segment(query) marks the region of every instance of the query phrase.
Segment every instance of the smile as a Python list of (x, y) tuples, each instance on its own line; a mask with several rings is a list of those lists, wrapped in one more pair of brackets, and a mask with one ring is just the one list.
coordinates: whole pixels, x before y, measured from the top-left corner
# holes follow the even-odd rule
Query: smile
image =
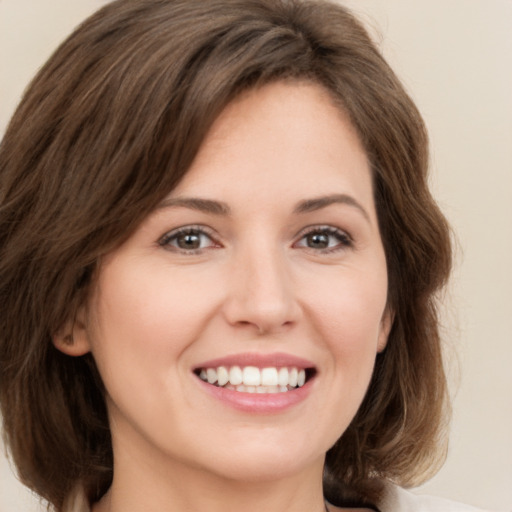
[(197, 369), (195, 373), (201, 380), (217, 387), (221, 387), (233, 391), (248, 393), (284, 393), (302, 387), (311, 376), (314, 370), (294, 367), (271, 367), (259, 368), (255, 366), (245, 366), (243, 367), (234, 365), (230, 367), (224, 366)]

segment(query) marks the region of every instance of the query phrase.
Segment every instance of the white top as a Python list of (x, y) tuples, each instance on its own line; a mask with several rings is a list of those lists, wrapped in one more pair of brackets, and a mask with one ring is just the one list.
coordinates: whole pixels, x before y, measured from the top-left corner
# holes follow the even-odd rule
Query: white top
[[(376, 505), (381, 512), (491, 512), (441, 498), (424, 495), (417, 495), (395, 485), (387, 483), (383, 499)], [(64, 508), (64, 512), (91, 512), (90, 508), (85, 497), (81, 491), (79, 491), (69, 498)]]
[(376, 505), (381, 512), (491, 512), (488, 510), (478, 509), (474, 507), (449, 500), (437, 497), (425, 495), (417, 495), (395, 485), (386, 485), (386, 490), (382, 502)]

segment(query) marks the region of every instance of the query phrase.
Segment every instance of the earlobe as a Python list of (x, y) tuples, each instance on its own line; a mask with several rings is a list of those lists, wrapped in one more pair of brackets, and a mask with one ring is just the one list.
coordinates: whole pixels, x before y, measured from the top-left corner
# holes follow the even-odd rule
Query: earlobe
[(387, 306), (381, 321), (380, 329), (377, 346), (377, 352), (380, 353), (384, 350), (387, 345), (388, 339), (394, 320), (395, 316), (394, 312), (389, 308)]
[(54, 346), (60, 351), (67, 355), (76, 357), (84, 355), (90, 351), (90, 345), (87, 331), (85, 323), (80, 317), (82, 316), (79, 312), (73, 320), (65, 323), (60, 330), (53, 334), (52, 338)]

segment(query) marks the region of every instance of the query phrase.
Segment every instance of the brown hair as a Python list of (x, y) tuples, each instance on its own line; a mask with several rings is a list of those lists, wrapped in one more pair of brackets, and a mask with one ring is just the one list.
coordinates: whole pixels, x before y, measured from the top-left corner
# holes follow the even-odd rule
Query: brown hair
[(184, 176), (209, 128), (224, 106), (243, 90), (277, 80), (310, 80), (323, 85), (348, 113), (366, 149), (373, 170), (375, 198), (389, 274), (389, 305), (395, 316), (387, 347), (377, 358), (374, 374), (366, 397), (349, 428), (326, 456), (325, 493), (332, 498), (353, 495), (372, 500), (379, 493), (373, 482), (388, 478), (406, 486), (419, 482), (434, 467), (444, 445), (440, 444), (445, 408), (446, 389), (434, 293), (446, 282), (451, 262), (449, 230), (427, 187), (428, 142), (419, 112), (360, 24), (340, 5), (323, 1), (273, 0), (128, 0), (113, 2), (88, 19), (63, 43), (30, 85), (0, 145), (0, 400), (6, 440), (22, 481), (60, 510), (66, 496), (79, 481), (92, 502), (107, 490), (112, 478), (112, 449), (101, 380), (91, 355), (71, 359), (52, 346), (52, 337), (87, 298), (98, 259), (123, 241)]

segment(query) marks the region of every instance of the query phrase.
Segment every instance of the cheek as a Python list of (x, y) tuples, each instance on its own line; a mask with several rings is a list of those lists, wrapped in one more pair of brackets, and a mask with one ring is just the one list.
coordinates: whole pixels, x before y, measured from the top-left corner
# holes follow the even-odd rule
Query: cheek
[(346, 399), (350, 394), (355, 401), (362, 400), (372, 375), (383, 326), (382, 322), (387, 300), (387, 281), (385, 273), (368, 274), (352, 272), (349, 277), (347, 272), (337, 283), (334, 279), (325, 282), (325, 287), (317, 286), (310, 296), (310, 307), (314, 330), (319, 334), (325, 350), (329, 355), (337, 381), (336, 387)]
[(345, 349), (349, 352), (357, 352), (375, 348), (378, 340), (387, 299), (387, 280), (384, 273), (373, 274), (361, 272), (348, 273), (326, 280), (323, 287), (318, 282), (316, 287), (311, 289), (309, 296), (310, 307), (316, 318), (317, 326), (333, 344), (333, 348)]
[(318, 411), (318, 423), (326, 426), (325, 440), (329, 443), (327, 449), (342, 435), (356, 414), (365, 396), (374, 369), (382, 317), (386, 301), (385, 284), (381, 279), (383, 291), (376, 292), (376, 288), (369, 286), (367, 280), (351, 279), (345, 278), (338, 286), (331, 279), (328, 293), (317, 287), (314, 294), (310, 296), (310, 315), (313, 320), (312, 328), (324, 351), (326, 364), (325, 376), (328, 383), (325, 393), (327, 406)]
[[(197, 301), (197, 293), (191, 293), (191, 287), (182, 282), (171, 285), (171, 281), (153, 272), (128, 272), (119, 267), (114, 269), (105, 268), (90, 307), (90, 321), (88, 328), (91, 350), (109, 397), (109, 409), (119, 423), (121, 417), (136, 427), (141, 418), (152, 418), (156, 424), (170, 425), (177, 409), (186, 407), (181, 399), (182, 374), (190, 370), (184, 363), (183, 355), (197, 338), (201, 328), (197, 317), (206, 317), (205, 305)], [(164, 415), (162, 403), (168, 404)], [(163, 417), (153, 415), (160, 410)]]
[(136, 268), (105, 268), (101, 280), (98, 284), (96, 296), (92, 306), (92, 323), (94, 338), (100, 342), (107, 340), (110, 345), (120, 345), (134, 349), (138, 347), (143, 350), (168, 350), (174, 348), (179, 350), (181, 345), (193, 336), (194, 329), (200, 322), (201, 317), (206, 315), (204, 308), (214, 300), (212, 296), (201, 289), (200, 280), (163, 271), (156, 268), (145, 268), (141, 265)]
[(141, 386), (140, 380), (144, 374), (158, 376), (175, 352), (181, 350), (179, 342), (172, 330), (174, 319), (179, 313), (173, 310), (172, 292), (169, 288), (156, 283), (147, 272), (124, 272), (123, 269), (106, 267), (97, 286), (95, 295), (91, 303), (88, 330), (92, 352), (108, 391), (113, 387), (122, 385), (133, 390)]
[(171, 385), (175, 387), (180, 385), (180, 375), (188, 371), (186, 352), (201, 335), (218, 304), (220, 289), (198, 273), (172, 272), (165, 265), (149, 266), (138, 265), (135, 272), (132, 265), (120, 265), (119, 260), (115, 266), (105, 265), (91, 303), (88, 330), (92, 352), (107, 390), (111, 396), (121, 399), (125, 396), (139, 397), (145, 391), (149, 401)]

